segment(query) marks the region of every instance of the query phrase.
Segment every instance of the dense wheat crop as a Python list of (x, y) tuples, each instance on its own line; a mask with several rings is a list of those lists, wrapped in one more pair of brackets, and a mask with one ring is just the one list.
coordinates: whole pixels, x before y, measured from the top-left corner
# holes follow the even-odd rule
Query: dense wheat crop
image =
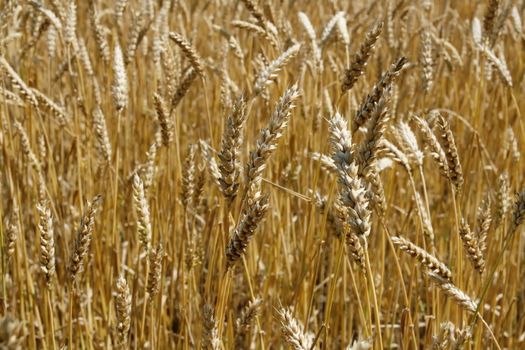
[(451, 1), (447, 0), (323, 1), (259, 0), (89, 0), (4, 0), (0, 2), (0, 349), (520, 349), (525, 347), (524, 161), (525, 63), (524, 2), (516, 0)]

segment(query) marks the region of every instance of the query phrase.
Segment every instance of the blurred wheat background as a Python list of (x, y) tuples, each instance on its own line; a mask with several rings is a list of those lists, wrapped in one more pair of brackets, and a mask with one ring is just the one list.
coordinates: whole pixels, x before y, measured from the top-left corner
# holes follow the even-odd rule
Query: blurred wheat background
[(516, 0), (452, 1), (447, 0), (323, 1), (259, 0), (89, 0), (0, 0), (0, 267), (0, 349), (518, 349), (525, 348), (525, 265), (522, 222), (525, 218), (524, 170), (525, 42), (522, 20), (525, 2)]

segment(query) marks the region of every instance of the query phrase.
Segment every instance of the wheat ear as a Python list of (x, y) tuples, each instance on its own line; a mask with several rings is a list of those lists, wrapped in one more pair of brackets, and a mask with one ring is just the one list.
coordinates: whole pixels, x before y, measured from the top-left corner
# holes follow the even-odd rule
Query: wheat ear
[(175, 42), (181, 49), (190, 62), (192, 66), (196, 73), (200, 76), (204, 76), (204, 70), (201, 57), (200, 56), (190, 42), (180, 34), (175, 32), (169, 32), (169, 38)]
[(116, 284), (116, 297), (115, 304), (117, 324), (117, 337), (116, 344), (119, 349), (126, 349), (127, 347), (129, 330), (130, 330), (131, 319), (131, 315), (132, 297), (126, 280), (123, 275), (118, 277)]
[(203, 349), (208, 350), (221, 350), (221, 342), (219, 337), (217, 321), (213, 314), (213, 310), (211, 306), (206, 303), (203, 308), (203, 326), (202, 343), (201, 345)]
[(46, 202), (42, 202), (37, 205), (37, 209), (40, 217), (40, 221), (38, 226), (40, 234), (40, 246), (41, 250), (40, 255), (40, 261), (41, 269), (45, 275), (48, 288), (51, 286), (52, 279), (55, 274), (55, 249), (54, 236), (53, 221), (50, 208)]
[(293, 317), (291, 310), (283, 308), (281, 308), (278, 312), (279, 319), (281, 328), (281, 332), (286, 342), (289, 346), (295, 350), (310, 350), (311, 346), (311, 342), (306, 335), (304, 331), (304, 327)]
[(271, 117), (268, 127), (261, 130), (256, 143), (256, 147), (254, 151), (250, 152), (249, 159), (246, 168), (246, 178), (245, 182), (248, 189), (251, 183), (260, 181), (263, 172), (266, 166), (266, 162), (277, 147), (277, 143), (283, 134), (283, 132), (287, 125), (291, 115), (291, 111), (294, 106), (294, 102), (299, 95), (297, 87), (293, 86), (285, 92), (279, 101)]
[(383, 22), (378, 22), (367, 32), (364, 40), (358, 52), (354, 57), (350, 66), (345, 70), (341, 86), (342, 93), (346, 92), (352, 88), (358, 79), (364, 72), (368, 60), (375, 46), (375, 44), (381, 33), (383, 26)]
[(259, 226), (265, 215), (268, 209), (268, 196), (262, 194), (257, 190), (254, 191), (250, 190), (247, 194), (247, 199), (246, 203), (248, 206), (244, 211), (240, 219), (226, 248), (227, 268), (231, 268), (235, 263), (239, 259), (244, 255), (247, 247), (258, 226)]
[(478, 306), (465, 292), (461, 290), (451, 282), (448, 280), (443, 278), (437, 274), (430, 271), (428, 274), (433, 282), (437, 284), (442, 291), (449, 297), (453, 300), (465, 310), (471, 313), (476, 314)]
[(88, 201), (87, 209), (82, 217), (75, 241), (73, 253), (70, 259), (69, 270), (71, 283), (75, 288), (75, 284), (78, 280), (81, 271), (84, 265), (84, 260), (87, 255), (90, 248), (93, 232), (93, 228), (95, 221), (95, 216), (100, 206), (102, 199), (102, 195), (96, 195), (90, 203)]
[(383, 73), (380, 79), (373, 89), (371, 93), (366, 96), (362, 102), (354, 118), (352, 126), (352, 131), (353, 133), (360, 127), (366, 123), (372, 116), (373, 111), (380, 100), (385, 94), (388, 94), (391, 85), (399, 75), (402, 70), (408, 61), (405, 57), (401, 57), (391, 65), (387, 71)]
[(447, 160), (449, 178), (457, 191), (460, 192), (462, 188), (464, 180), (463, 177), (463, 173), (457, 149), (453, 135), (448, 122), (443, 116), (439, 115), (437, 125), (439, 130), (442, 143), (446, 154)]
[(221, 150), (218, 155), (220, 175), (219, 181), (222, 192), (226, 199), (231, 203), (236, 197), (239, 185), (240, 159), (240, 147), (243, 141), (243, 133), (244, 125), (247, 117), (245, 100), (241, 95), (237, 100), (232, 109), (231, 113), (227, 119), (221, 142)]
[(434, 273), (442, 278), (446, 280), (450, 280), (452, 276), (452, 273), (448, 267), (442, 262), (437, 258), (428, 252), (424, 249), (414, 244), (408, 240), (402, 237), (398, 236), (391, 238), (393, 243), (401, 250), (405, 252), (415, 258), (421, 264), (430, 271)]
[(132, 187), (133, 191), (133, 200), (137, 213), (137, 229), (139, 241), (142, 247), (145, 251), (149, 251), (151, 246), (152, 232), (149, 205), (145, 195), (144, 184), (142, 180), (138, 174), (135, 174)]

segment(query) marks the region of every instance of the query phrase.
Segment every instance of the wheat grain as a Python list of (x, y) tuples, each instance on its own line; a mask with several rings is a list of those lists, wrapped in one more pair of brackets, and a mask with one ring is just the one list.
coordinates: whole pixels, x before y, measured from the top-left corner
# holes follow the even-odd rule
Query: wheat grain
[(317, 42), (317, 35), (315, 30), (310, 20), (307, 15), (303, 12), (299, 12), (298, 17), (301, 24), (302, 24), (309, 39), (311, 48), (314, 58), (315, 63), (318, 69), (322, 70), (322, 64), (321, 51)]
[(478, 45), (482, 44), (483, 37), (481, 23), (477, 17), (472, 18), (471, 28), (472, 38), (474, 43)]
[(337, 174), (338, 173), (339, 169), (335, 164), (334, 160), (329, 156), (324, 154), (321, 154), (317, 152), (314, 152), (310, 154), (311, 158), (320, 162), (322, 169), (335, 174)]

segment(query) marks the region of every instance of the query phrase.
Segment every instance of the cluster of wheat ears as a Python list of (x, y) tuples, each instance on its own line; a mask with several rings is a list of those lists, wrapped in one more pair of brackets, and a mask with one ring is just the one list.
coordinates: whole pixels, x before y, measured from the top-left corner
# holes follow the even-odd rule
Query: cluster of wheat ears
[(452, 1), (448, 0), (322, 1), (260, 0), (4, 0), (0, 2), (0, 349), (434, 349), (519, 349), (525, 347), (525, 254), (522, 224), (525, 219), (524, 165), (521, 157), (525, 142), (522, 111), (525, 107), (525, 2), (516, 0)]

